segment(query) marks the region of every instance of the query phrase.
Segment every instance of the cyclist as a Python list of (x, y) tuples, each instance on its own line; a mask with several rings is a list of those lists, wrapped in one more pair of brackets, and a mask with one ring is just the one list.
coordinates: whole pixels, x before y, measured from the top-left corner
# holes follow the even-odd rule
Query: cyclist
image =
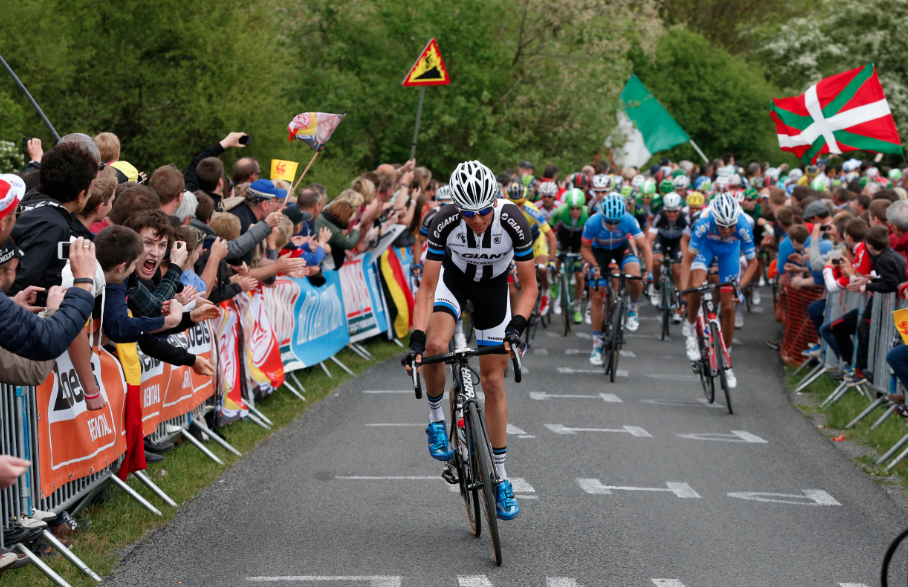
[(690, 187), (690, 178), (686, 175), (682, 174), (674, 177), (672, 181), (674, 187), (673, 191), (679, 195), (683, 199), (685, 198)]
[(597, 174), (592, 179), (590, 192), (593, 196), (588, 202), (588, 214), (591, 216), (601, 211), (602, 202), (609, 193), (612, 185), (612, 178), (606, 174)]
[(683, 210), (687, 219), (688, 226), (692, 225), (698, 218), (705, 204), (705, 197), (700, 191), (692, 191), (687, 196), (686, 201), (687, 207)]
[[(611, 193), (603, 201), (603, 210), (590, 217), (585, 224), (581, 239), (581, 254), (590, 267), (596, 282), (591, 281), (590, 298), (593, 344), (590, 362), (597, 366), (602, 366), (601, 335), (604, 319), (604, 294), (601, 288), (608, 285), (608, 278), (601, 277), (607, 273), (612, 262), (616, 264), (628, 275), (641, 276), (640, 262), (629, 239), (634, 240), (637, 250), (643, 252), (648, 278), (651, 280), (652, 254), (645, 236), (636, 220), (627, 211), (623, 200), (619, 193)], [(628, 283), (628, 290), (630, 298), (626, 326), (629, 331), (636, 331), (639, 326), (637, 311), (637, 302), (643, 290), (643, 283), (636, 280)]]
[[(707, 270), (714, 257), (717, 261), (719, 282), (737, 281), (740, 273), (739, 259), (742, 253), (749, 262), (740, 281), (740, 289), (745, 288), (755, 274), (757, 267), (752, 229), (732, 194), (725, 192), (717, 195), (708, 208), (691, 228), (692, 236), (683, 257), (680, 290), (705, 283), (707, 275)], [(688, 295), (687, 303), (688, 307), (687, 317), (683, 329), (686, 337), (687, 355), (692, 362), (700, 360), (695, 324), (700, 307), (700, 294), (694, 293)], [(735, 304), (732, 288), (723, 288), (720, 294), (722, 319), (722, 333), (729, 355), (733, 339)], [(732, 369), (727, 369), (726, 374), (729, 388), (737, 387)]]
[[(585, 224), (588, 219), (588, 212), (585, 203), (585, 196), (581, 190), (576, 188), (569, 190), (566, 194), (566, 204), (558, 208), (548, 221), (555, 230), (559, 251), (579, 254), (581, 247), (581, 237)], [(585, 286), (585, 275), (583, 269), (583, 263), (578, 259), (572, 268), (575, 280), (575, 286), (574, 305), (572, 309), (574, 322), (579, 324), (583, 319), (580, 307), (580, 303)], [(556, 262), (556, 267), (560, 271), (560, 258)]]
[[(542, 316), (548, 313), (550, 300), (547, 270), (547, 265), (550, 258), (549, 251), (555, 252), (557, 246), (554, 233), (545, 218), (532, 202), (527, 201), (530, 189), (517, 182), (510, 185), (506, 191), (507, 199), (521, 210), (529, 224), (533, 242), (533, 251), (537, 266), (537, 277), (542, 287), (542, 296), (538, 314)], [(518, 291), (512, 276), (509, 280), (510, 295), (512, 304), (516, 306)]]
[(538, 190), (541, 197), (541, 205), (537, 206), (539, 213), (548, 221), (556, 210), (556, 197), (559, 191), (558, 184), (553, 181), (547, 181), (539, 184)]
[[(653, 252), (654, 285), (651, 301), (654, 306), (658, 306), (660, 301), (660, 279), (662, 260), (667, 257), (680, 264), (682, 260), (681, 238), (685, 229), (688, 225), (686, 217), (681, 213), (682, 203), (681, 195), (671, 192), (663, 198), (663, 210), (655, 216), (648, 230), (647, 240)], [(673, 283), (677, 286), (679, 282), (680, 270), (675, 270), (672, 275)], [(676, 313), (673, 317), (673, 322), (677, 323), (681, 322), (681, 315)]]
[[(429, 243), (422, 284), (417, 290), (409, 352), (404, 359), (407, 372), (411, 362), (420, 363), (422, 356), (446, 353), (456, 321), (468, 300), (473, 302), (475, 308), (473, 317), (477, 343), (481, 346), (504, 344), (512, 355), (534, 306), (537, 293), (530, 226), (525, 217), (516, 206), (505, 200), (496, 199), (500, 191), (494, 175), (487, 167), (476, 160), (458, 164), (449, 181), (454, 206), (447, 206), (436, 215), (429, 232)], [(505, 470), (506, 434), (508, 411), (504, 387), (504, 373), (508, 360), (506, 355), (485, 355), (480, 358), (480, 378), (486, 401), (485, 417), (497, 473), (502, 481), (495, 489), (498, 518), (509, 520), (518, 516), (519, 508)], [(422, 366), (430, 409), (430, 423), (427, 429), (429, 452), (435, 460), (448, 461), (454, 456), (447, 437), (443, 409), (446, 372), (444, 363)], [(523, 285), (512, 317), (507, 288), (507, 273), (513, 258)]]
[[(636, 200), (638, 205), (643, 207), (647, 220), (652, 212), (652, 208), (656, 195), (656, 182), (651, 179), (644, 181), (641, 187)], [(647, 222), (645, 221), (639, 225), (644, 228)], [(661, 204), (661, 196), (658, 196), (660, 201)]]
[(646, 211), (642, 205), (637, 203), (634, 193), (634, 188), (630, 185), (625, 184), (621, 189), (621, 194), (625, 201), (627, 211), (630, 212), (642, 227), (646, 226), (647, 219), (647, 215)]

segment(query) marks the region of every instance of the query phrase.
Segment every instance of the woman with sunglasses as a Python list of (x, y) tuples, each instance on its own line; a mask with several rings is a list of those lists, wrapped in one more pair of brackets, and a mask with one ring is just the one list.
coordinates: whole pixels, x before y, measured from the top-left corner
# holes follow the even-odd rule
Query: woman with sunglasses
[[(504, 199), (497, 199), (500, 189), (495, 177), (487, 167), (477, 161), (460, 163), (450, 178), (449, 185), (453, 206), (446, 206), (436, 214), (428, 231), (428, 248), (421, 285), (417, 292), (409, 351), (403, 362), (408, 372), (411, 361), (421, 362), (421, 356), (446, 353), (455, 328), (455, 324), (468, 300), (474, 303), (473, 319), (477, 344), (481, 346), (505, 345), (512, 355), (535, 304), (537, 289), (530, 225), (518, 207)], [(504, 387), (504, 372), (508, 362), (508, 355), (483, 355), (479, 359), (481, 384), (486, 398), (485, 417), (497, 472), (502, 481), (495, 489), (498, 518), (509, 520), (518, 516), (519, 509), (504, 468), (508, 411)], [(445, 462), (454, 456), (447, 438), (443, 407), (446, 373), (444, 364), (432, 364), (421, 368), (425, 381), (430, 410), (430, 421), (427, 431), (430, 456)], [(508, 268), (514, 260), (522, 287), (512, 316), (507, 287)]]

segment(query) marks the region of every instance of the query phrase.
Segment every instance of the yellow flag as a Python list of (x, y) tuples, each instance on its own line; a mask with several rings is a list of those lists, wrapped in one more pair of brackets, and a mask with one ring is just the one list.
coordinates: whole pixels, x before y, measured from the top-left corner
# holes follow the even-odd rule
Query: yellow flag
[(298, 163), (296, 162), (280, 160), (272, 160), (271, 167), (271, 180), (280, 179), (285, 180), (292, 184), (294, 180), (298, 165)]
[(900, 309), (893, 312), (893, 317), (894, 323), (902, 338), (905, 345), (908, 345), (908, 309)]

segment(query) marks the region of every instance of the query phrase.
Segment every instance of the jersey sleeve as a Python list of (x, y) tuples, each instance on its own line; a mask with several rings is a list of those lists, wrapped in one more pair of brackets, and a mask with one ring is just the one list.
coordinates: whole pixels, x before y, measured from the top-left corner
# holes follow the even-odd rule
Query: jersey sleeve
[(531, 233), (530, 225), (522, 211), (515, 205), (509, 202), (502, 204), (502, 210), (500, 214), (500, 222), (502, 227), (511, 238), (514, 248), (514, 257), (515, 261), (525, 261), (534, 259), (533, 250), (533, 240)]
[(428, 244), (426, 260), (442, 261), (445, 257), (446, 244), (448, 237), (459, 224), (461, 218), (455, 206), (446, 206), (442, 210), (435, 214), (430, 224), (428, 235)]
[(870, 275), (872, 271), (872, 264), (863, 242), (859, 242), (854, 251), (854, 259), (852, 266), (857, 272), (863, 275)]
[(699, 251), (703, 244), (709, 229), (709, 218), (701, 218), (692, 226), (691, 233), (691, 237), (688, 246), (689, 250)]
[[(650, 234), (658, 234), (659, 230), (658, 226), (661, 221), (661, 213), (656, 216), (650, 224), (650, 226), (647, 232)], [(638, 223), (639, 226), (639, 220)]]
[(437, 211), (435, 214), (427, 214), (421, 223), (419, 230), (419, 234), (424, 237), (428, 237), (432, 222), (437, 215)]
[(581, 237), (581, 242), (584, 244), (592, 244), (597, 234), (596, 223), (601, 224), (596, 213), (589, 217), (584, 225)]
[(739, 218), (736, 231), (741, 244), (741, 251), (745, 258), (749, 260), (756, 257), (755, 246), (752, 228), (746, 218)]
[(630, 237), (635, 239), (640, 238), (644, 236), (644, 234), (640, 227), (640, 225), (636, 218), (632, 215), (628, 213), (625, 213), (624, 220), (627, 224), (627, 232)]
[(535, 225), (542, 234), (548, 233), (551, 229), (543, 214), (534, 206), (526, 205), (524, 207), (524, 212), (530, 225)]

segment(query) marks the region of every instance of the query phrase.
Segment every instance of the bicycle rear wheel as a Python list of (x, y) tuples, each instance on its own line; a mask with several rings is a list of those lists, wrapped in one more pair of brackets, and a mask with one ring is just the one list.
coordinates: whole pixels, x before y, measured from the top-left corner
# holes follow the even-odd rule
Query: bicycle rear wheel
[(502, 563), (501, 543), (498, 529), (495, 496), (495, 490), (492, 479), (493, 463), (492, 463), (490, 447), (487, 441), (479, 409), (475, 402), (470, 402), (467, 406), (465, 417), (468, 434), (472, 441), (472, 465), (476, 474), (476, 483), (481, 485), (479, 493), (490, 537), (495, 562), (499, 567)]
[(566, 279), (566, 275), (563, 271), (560, 277), (560, 306), (562, 310), (561, 316), (562, 326), (562, 335), (566, 337), (570, 331), (573, 318), (571, 314), (571, 303), (569, 289), (569, 280)]
[(712, 347), (707, 344), (705, 340), (705, 335), (701, 333), (698, 337), (698, 341), (700, 349), (701, 360), (697, 368), (705, 396), (709, 404), (714, 403), (715, 395), (715, 389), (714, 380), (712, 375), (710, 353)]
[[(729, 414), (733, 414), (732, 404), (730, 398), (730, 392), (727, 381), (725, 370), (726, 370), (725, 357), (720, 340), (719, 335), (713, 337), (713, 342), (715, 357), (717, 374), (726, 399), (726, 403)], [(717, 325), (713, 325), (714, 329)]]
[(616, 375), (620, 356), (622, 319), (624, 311), (623, 302), (619, 300), (616, 304), (611, 317), (610, 328), (611, 332), (609, 350), (609, 361), (610, 371), (609, 369), (610, 382), (614, 382)]
[[(478, 538), (481, 534), (480, 501), (477, 489), (468, 489), (472, 485), (476, 485), (475, 473), (469, 461), (464, 461), (460, 456), (461, 447), (457, 432), (457, 424), (455, 420), (456, 408), (456, 394), (452, 388), (449, 392), (449, 403), (451, 418), (450, 441), (455, 453), (454, 460), (459, 479), (460, 494), (464, 502), (471, 533)], [(467, 443), (471, 442), (467, 437)]]
[(671, 314), (670, 291), (671, 283), (669, 280), (668, 285), (663, 282), (661, 289), (661, 311), (662, 321), (661, 340), (665, 340), (666, 337), (669, 336), (669, 327), (671, 319)]

